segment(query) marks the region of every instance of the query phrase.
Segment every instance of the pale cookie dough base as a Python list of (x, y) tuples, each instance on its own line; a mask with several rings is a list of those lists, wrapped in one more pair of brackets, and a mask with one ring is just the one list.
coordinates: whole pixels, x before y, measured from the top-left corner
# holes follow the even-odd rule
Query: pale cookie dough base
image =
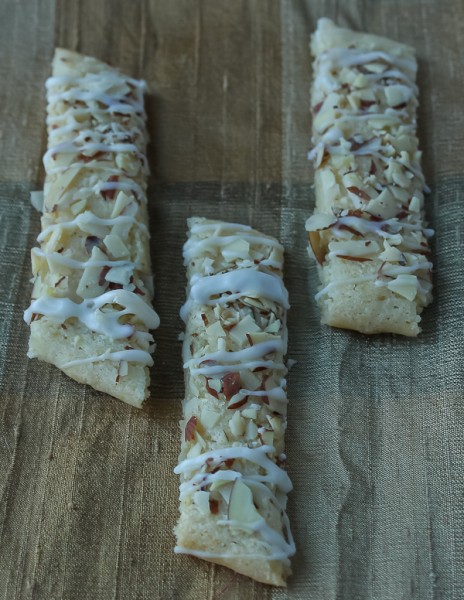
[(381, 51), (389, 53), (396, 56), (414, 57), (416, 51), (412, 47), (379, 35), (362, 32), (354, 31), (336, 26), (330, 19), (323, 18), (319, 20), (317, 29), (311, 40), (311, 50), (313, 54), (318, 55), (332, 48), (348, 48), (353, 45), (366, 51)]
[[(333, 287), (319, 299), (318, 303), (321, 309), (321, 317), (322, 323), (335, 327), (354, 330), (367, 334), (373, 334), (386, 332), (401, 334), (407, 336), (417, 336), (420, 331), (419, 324), (420, 318), (417, 312), (418, 308), (415, 301), (408, 300), (395, 294), (385, 286), (375, 286), (373, 280), (359, 283), (342, 283)], [(322, 282), (322, 288), (328, 284), (346, 279), (361, 277), (371, 273), (375, 276), (378, 267), (371, 268), (365, 263), (357, 263), (333, 258), (329, 263), (325, 263), (323, 268), (319, 267), (319, 272)]]
[(212, 518), (201, 513), (191, 501), (187, 500), (181, 505), (181, 517), (175, 529), (178, 545), (192, 551), (223, 553), (228, 555), (237, 553), (237, 558), (220, 558), (201, 556), (204, 560), (225, 566), (260, 582), (277, 586), (286, 586), (285, 577), (291, 573), (290, 568), (285, 567), (281, 561), (269, 560), (265, 557), (256, 559), (249, 557), (260, 553), (260, 546), (250, 535), (244, 532), (241, 539), (236, 535), (231, 534), (231, 530), (225, 526), (218, 526)]
[[(102, 361), (91, 363), (85, 363), (64, 368), (61, 366), (68, 362), (102, 354), (108, 350), (108, 338), (92, 332), (86, 327), (79, 323), (71, 324), (66, 323), (66, 330), (56, 323), (43, 318), (31, 323), (31, 332), (28, 356), (48, 362), (63, 370), (66, 374), (78, 382), (91, 385), (93, 388), (111, 395), (135, 407), (140, 408), (144, 400), (148, 397), (149, 373), (148, 367), (135, 363), (129, 363), (128, 375), (117, 381), (119, 361)], [(112, 353), (123, 350), (128, 340), (113, 341), (110, 349)]]

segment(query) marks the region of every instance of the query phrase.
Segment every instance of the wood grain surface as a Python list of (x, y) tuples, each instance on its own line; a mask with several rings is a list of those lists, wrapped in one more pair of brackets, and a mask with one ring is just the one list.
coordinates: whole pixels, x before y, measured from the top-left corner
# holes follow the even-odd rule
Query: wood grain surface
[[(456, 600), (464, 598), (463, 358), (464, 257), (464, 112), (462, 108), (464, 49), (464, 7), (461, 0), (188, 0), (0, 0), (0, 600), (135, 600), (358, 600)], [(178, 481), (172, 472), (177, 460), (183, 379), (178, 335), (183, 327), (178, 316), (185, 285), (181, 254), (187, 216), (195, 215), (247, 222), (280, 239), (286, 247), (286, 280), (291, 296), (289, 356), (298, 361), (289, 376), (288, 468), (295, 487), (288, 504), (297, 550), (288, 590), (276, 590), (188, 556), (174, 556), (172, 529), (177, 517)], [(29, 205), (29, 192), (42, 186), (42, 157), (46, 145), (44, 85), (56, 45), (94, 56), (148, 82), (147, 108), (150, 137), (149, 159), (152, 175), (149, 196), (157, 311), (161, 315), (151, 397), (141, 412), (76, 383), (50, 366), (26, 359), (28, 331), (21, 317), (30, 297), (30, 250), (39, 231), (39, 216)], [(434, 243), (435, 302), (424, 314), (424, 331), (416, 341), (383, 336), (366, 337), (322, 327), (314, 300), (318, 275), (307, 257), (304, 222), (313, 210), (312, 171), (305, 158), (310, 145), (309, 89), (312, 69), (307, 43), (319, 16), (332, 17), (338, 24), (389, 36), (418, 48), (420, 101), (419, 121), (424, 170), (431, 189), (427, 212), (437, 232)]]

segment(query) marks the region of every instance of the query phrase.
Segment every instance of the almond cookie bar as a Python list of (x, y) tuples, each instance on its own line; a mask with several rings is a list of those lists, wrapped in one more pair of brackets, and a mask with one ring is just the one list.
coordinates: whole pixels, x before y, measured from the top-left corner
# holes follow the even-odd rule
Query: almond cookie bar
[(54, 364), (72, 378), (138, 407), (148, 395), (149, 375), (154, 344), (149, 330), (158, 327), (159, 319), (151, 305), (153, 290), (151, 276), (146, 189), (148, 170), (145, 152), (147, 137), (143, 104), (144, 82), (129, 78), (117, 70), (95, 59), (57, 48), (53, 61), (53, 75), (47, 82), (47, 112), (48, 150), (44, 156), (45, 178), (39, 247), (32, 249), (33, 288), (31, 306), (25, 311), (25, 319), (31, 328), (28, 355)]
[(189, 554), (223, 565), (263, 582), (283, 586), (290, 569), (289, 557), (294, 554), (295, 548), (285, 510), (288, 494), (292, 487), (289, 477), (283, 468), (287, 402), (285, 357), (287, 345), (286, 311), (288, 307), (288, 295), (282, 281), (283, 247), (274, 239), (244, 225), (194, 218), (189, 220), (189, 237), (184, 247), (184, 256), (188, 279), (187, 301), (181, 311), (186, 327), (183, 349), (186, 394), (183, 409), (181, 455), (175, 472), (181, 475), (180, 496), (180, 517), (175, 531), (177, 538), (176, 552)]
[(385, 38), (338, 28), (329, 19), (320, 19), (310, 47), (314, 57), (314, 77), (312, 89), (313, 136), (314, 148), (309, 156), (314, 160), (316, 204), (315, 213), (307, 222), (311, 252), (318, 262), (321, 285), (316, 297), (322, 313), (322, 322), (332, 326), (351, 329), (365, 333), (392, 332), (414, 337), (419, 333), (420, 312), (431, 302), (431, 267), (428, 239), (433, 233), (424, 223), (424, 193), (427, 189), (421, 169), (416, 131), (417, 87), (415, 83), (417, 65), (413, 49)]

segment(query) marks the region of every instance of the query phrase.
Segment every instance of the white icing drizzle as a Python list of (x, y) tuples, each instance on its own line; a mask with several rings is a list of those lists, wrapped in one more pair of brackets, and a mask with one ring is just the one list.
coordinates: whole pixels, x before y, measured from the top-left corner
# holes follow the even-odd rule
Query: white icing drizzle
[[(133, 192), (136, 196), (137, 200), (147, 204), (146, 196), (141, 187), (133, 180), (124, 181), (104, 182), (100, 181), (90, 187), (85, 187), (79, 188), (78, 195), (85, 195), (91, 193), (100, 194), (101, 191), (108, 191), (117, 190), (125, 192)], [(78, 199), (71, 193), (65, 198), (60, 197), (60, 208), (65, 208)], [(113, 169), (109, 169), (115, 174), (120, 175), (119, 171)], [(79, 170), (83, 165), (79, 164)], [(75, 164), (71, 167), (74, 168)]]
[(128, 98), (116, 98), (112, 95), (100, 92), (98, 87), (94, 90), (83, 90), (76, 87), (74, 88), (66, 89), (56, 93), (49, 92), (47, 98), (49, 103), (68, 102), (73, 103), (77, 101), (86, 102), (98, 102), (106, 105), (111, 112), (128, 112), (126, 113), (136, 112), (143, 113), (144, 109), (143, 104), (139, 101)]
[(49, 146), (50, 148), (52, 139), (65, 134), (76, 134), (72, 136), (67, 136), (66, 142), (70, 144), (72, 139), (72, 143), (78, 146), (91, 142), (96, 143), (108, 143), (133, 144), (134, 140), (142, 141), (146, 139), (143, 132), (139, 127), (132, 128), (122, 127), (115, 123), (97, 126), (97, 128), (89, 129), (86, 123), (81, 123), (71, 118), (65, 121), (66, 124), (49, 129)]
[[(343, 137), (343, 133), (336, 127), (330, 129), (321, 137), (321, 141), (308, 153), (308, 160), (313, 160), (317, 157), (319, 152), (326, 150), (333, 155), (342, 155), (346, 156), (350, 155), (363, 156), (367, 155), (381, 157), (380, 153), (382, 146), (380, 138), (375, 137), (365, 142), (365, 143), (354, 150), (350, 149), (351, 143)], [(336, 142), (336, 144), (331, 144), (328, 142)], [(347, 142), (344, 144), (341, 142)]]
[(415, 61), (399, 57), (383, 51), (372, 51), (368, 52), (354, 48), (343, 48), (332, 48), (320, 55), (320, 59), (321, 63), (326, 63), (331, 67), (342, 68), (363, 65), (380, 60), (397, 67), (401, 71), (409, 71), (413, 74), (417, 72), (417, 67)]
[(371, 120), (380, 119), (385, 120), (387, 116), (389, 120), (393, 123), (401, 121), (400, 117), (404, 117), (408, 116), (406, 112), (401, 110), (396, 110), (392, 108), (388, 108), (382, 113), (378, 113), (370, 112), (363, 114), (351, 113), (344, 109), (337, 109), (340, 116), (336, 117), (337, 123), (341, 123), (353, 121), (367, 121)]
[(418, 88), (414, 81), (405, 73), (397, 69), (388, 69), (381, 73), (369, 73), (365, 74), (366, 79), (372, 84), (380, 86), (380, 85), (376, 83), (380, 80), (389, 80), (396, 79), (402, 82), (410, 88), (413, 93), (418, 94)]
[(276, 240), (270, 239), (263, 236), (242, 234), (244, 235), (214, 236), (209, 236), (206, 238), (200, 239), (196, 239), (192, 237), (188, 239), (184, 246), (184, 255), (185, 263), (205, 252), (214, 248), (227, 246), (239, 240), (243, 240), (251, 244), (260, 245), (277, 248), (283, 252), (283, 246)]
[[(197, 490), (218, 480), (233, 481), (239, 478), (252, 489), (257, 486), (266, 497), (272, 499), (273, 503), (280, 508), (282, 515), (282, 525), (286, 533), (287, 541), (282, 533), (270, 527), (262, 517), (252, 523), (245, 523), (228, 519), (218, 519), (218, 525), (232, 527), (259, 534), (263, 543), (263, 558), (270, 560), (286, 560), (295, 553), (295, 546), (290, 529), (288, 518), (285, 512), (286, 496), (292, 489), (292, 485), (287, 473), (268, 458), (267, 454), (275, 454), (275, 449), (271, 446), (263, 446), (256, 448), (249, 448), (245, 446), (236, 446), (209, 451), (195, 458), (182, 461), (175, 469), (175, 473), (185, 475), (195, 473), (191, 478), (184, 481), (180, 486), (180, 495), (181, 499), (193, 493)], [(265, 473), (245, 474), (232, 470), (221, 470), (214, 473), (206, 473), (199, 470), (204, 465), (208, 463), (212, 467), (228, 459), (238, 459), (252, 462), (260, 467)], [(275, 493), (268, 485), (278, 488)], [(211, 552), (211, 557), (220, 555)]]
[[(352, 285), (368, 281), (375, 281), (376, 287), (387, 286), (391, 280), (400, 275), (414, 273), (421, 270), (430, 271), (433, 265), (429, 260), (411, 265), (395, 265), (386, 263), (382, 269), (380, 275), (379, 273), (350, 278), (339, 279), (331, 282), (320, 290), (315, 296), (316, 301), (328, 293), (335, 288), (345, 285)], [(382, 276), (388, 277), (390, 279), (381, 279)]]
[(43, 158), (44, 165), (47, 166), (47, 163), (51, 160), (58, 154), (75, 154), (88, 153), (86, 156), (90, 157), (97, 152), (112, 153), (133, 152), (138, 153), (138, 148), (134, 144), (124, 143), (113, 144), (99, 143), (94, 142), (90, 143), (85, 143), (81, 145), (77, 145), (74, 141), (64, 141), (48, 149)]
[[(271, 555), (277, 554), (285, 557), (286, 558), (295, 554), (296, 549), (290, 531), (289, 527), (287, 527), (289, 536), (291, 540), (289, 544), (287, 542), (282, 534), (271, 527), (266, 522), (262, 517), (253, 523), (247, 523), (245, 524), (239, 521), (227, 519), (219, 519), (218, 524), (242, 529), (260, 534), (263, 540), (268, 547)], [(277, 548), (277, 553), (272, 549)], [(265, 555), (268, 560), (270, 557)]]
[(69, 361), (58, 366), (62, 369), (64, 369), (82, 364), (86, 364), (91, 363), (107, 361), (107, 360), (116, 362), (119, 361), (125, 361), (135, 363), (139, 363), (146, 366), (151, 366), (154, 364), (150, 353), (142, 350), (134, 349), (128, 349), (130, 350), (125, 350), (113, 352), (107, 351), (103, 354)]
[(382, 274), (389, 276), (397, 276), (402, 274), (406, 274), (415, 273), (416, 271), (423, 270), (429, 271), (433, 266), (431, 262), (427, 261), (423, 261), (415, 264), (409, 265), (402, 265), (386, 264), (382, 270)]
[(48, 235), (57, 229), (70, 229), (91, 224), (110, 227), (120, 224), (130, 224), (139, 228), (147, 235), (149, 235), (148, 229), (145, 224), (129, 216), (119, 216), (109, 219), (100, 218), (90, 211), (85, 211), (70, 221), (58, 222), (49, 226), (42, 231), (37, 238), (37, 240), (40, 244)]
[(103, 267), (107, 266), (111, 267), (128, 266), (132, 269), (136, 269), (141, 268), (139, 264), (129, 260), (96, 260), (92, 259), (85, 261), (80, 261), (64, 256), (57, 252), (46, 252), (39, 248), (34, 247), (31, 252), (35, 255), (44, 258), (48, 261), (52, 260), (57, 263), (70, 268), (75, 269), (82, 270), (89, 266), (96, 267)]
[(275, 387), (268, 390), (256, 390), (240, 389), (240, 393), (250, 396), (255, 396), (259, 397), (266, 396), (271, 400), (279, 401), (284, 402), (288, 402), (287, 395), (282, 387)]
[(363, 234), (366, 233), (373, 233), (384, 238), (388, 238), (398, 234), (401, 230), (414, 231), (422, 231), (427, 238), (433, 235), (433, 230), (422, 228), (421, 223), (417, 223), (401, 221), (397, 218), (393, 218), (384, 220), (369, 220), (358, 216), (346, 215), (337, 218), (337, 222), (334, 228), (335, 231), (339, 225), (347, 225)]
[(380, 59), (385, 61), (396, 68), (392, 69), (387, 68), (385, 71), (378, 73), (366, 73), (365, 76), (372, 86), (378, 86), (377, 82), (380, 80), (387, 80), (396, 79), (401, 80), (417, 94), (417, 87), (411, 77), (405, 70), (409, 72), (414, 78), (417, 68), (414, 61), (394, 56), (385, 52), (366, 52), (356, 49), (333, 48), (319, 55), (317, 62), (317, 73), (314, 83), (315, 88), (323, 91), (330, 92), (339, 88), (339, 82), (332, 73), (332, 69), (361, 66)]
[(320, 290), (315, 296), (316, 301), (329, 292), (333, 289), (344, 285), (351, 284), (356, 284), (368, 281), (372, 281), (376, 279), (377, 276), (375, 274), (371, 275), (366, 275), (354, 278), (348, 278), (340, 279), (331, 282)]
[[(273, 361), (259, 360), (254, 361), (249, 361), (246, 363), (233, 365), (234, 371), (251, 370), (259, 368), (281, 370), (287, 373), (287, 367), (282, 363), (278, 363)], [(196, 368), (191, 368), (190, 370), (192, 374), (210, 375), (223, 375), (231, 371), (230, 365), (210, 365)]]
[[(61, 298), (49, 296), (44, 296), (34, 300), (24, 314), (25, 321), (30, 324), (33, 314), (42, 314), (55, 321), (62, 322), (70, 318), (74, 317), (84, 324), (91, 330), (107, 336), (112, 339), (119, 339), (129, 337), (134, 333), (134, 324), (119, 324), (119, 319), (125, 315), (133, 315), (149, 329), (156, 329), (159, 325), (159, 318), (155, 311), (136, 294), (125, 290), (117, 290), (107, 292), (93, 299), (85, 300), (78, 304), (67, 298)], [(113, 310), (109, 312), (103, 312), (99, 309), (108, 304), (124, 306), (123, 310)]]
[[(174, 474), (181, 474), (186, 477), (186, 481), (182, 484), (182, 491), (195, 487), (205, 475), (214, 476), (214, 474), (197, 473), (190, 479), (187, 474), (196, 473), (209, 460), (213, 466), (230, 459), (239, 459), (248, 461), (257, 465), (263, 469), (266, 473), (265, 475), (247, 475), (247, 477), (263, 482), (267, 482), (275, 485), (283, 493), (287, 494), (294, 488), (286, 471), (278, 466), (278, 465), (266, 455), (275, 453), (275, 449), (271, 446), (264, 445), (257, 448), (250, 448), (246, 446), (237, 446), (221, 448), (209, 451), (193, 458), (187, 458), (177, 465), (174, 470)], [(221, 478), (223, 478), (225, 472), (221, 471)], [(236, 477), (241, 475), (234, 471)]]
[(191, 234), (194, 235), (199, 233), (212, 231), (215, 233), (212, 235), (217, 235), (221, 232), (229, 230), (245, 231), (249, 231), (253, 228), (250, 226), (242, 224), (225, 222), (211, 222), (209, 223), (198, 223), (191, 226)]
[[(208, 305), (225, 304), (243, 296), (262, 297), (277, 302), (285, 308), (289, 308), (288, 293), (280, 278), (253, 268), (248, 269), (238, 269), (205, 277), (200, 277), (192, 281), (188, 300), (181, 309), (181, 317), (185, 322), (192, 307), (196, 305)], [(211, 296), (222, 294), (227, 292), (232, 294), (211, 300)]]
[(184, 363), (183, 368), (191, 368), (199, 363), (206, 361), (214, 361), (228, 364), (238, 362), (246, 364), (248, 362), (275, 352), (286, 353), (286, 345), (282, 339), (277, 338), (274, 340), (270, 340), (262, 342), (241, 350), (233, 352), (223, 351), (219, 351), (203, 355), (197, 358), (193, 358)]
[(54, 87), (65, 86), (71, 85), (77, 87), (84, 87), (89, 84), (93, 83), (99, 86), (106, 85), (121, 85), (122, 82), (127, 83), (140, 90), (140, 97), (143, 98), (143, 92), (147, 87), (145, 81), (123, 76), (119, 72), (115, 71), (113, 72), (109, 70), (105, 72), (93, 73), (88, 73), (82, 76), (66, 76), (62, 75), (49, 77), (46, 81), (45, 86), (48, 90)]

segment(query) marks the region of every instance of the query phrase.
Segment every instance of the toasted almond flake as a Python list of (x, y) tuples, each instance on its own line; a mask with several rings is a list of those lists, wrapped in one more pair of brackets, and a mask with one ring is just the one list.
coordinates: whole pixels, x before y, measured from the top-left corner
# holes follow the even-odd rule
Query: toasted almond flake
[(187, 454), (187, 458), (194, 458), (202, 454), (202, 446), (198, 443), (195, 444), (195, 445), (191, 447)]
[(417, 294), (418, 286), (418, 281), (416, 276), (408, 274), (400, 274), (392, 281), (387, 284), (388, 289), (410, 301), (414, 300)]
[(201, 412), (201, 421), (206, 430), (211, 430), (216, 426), (219, 421), (221, 417), (220, 413), (217, 412), (207, 407), (204, 407)]
[(241, 378), (239, 372), (229, 372), (221, 378), (222, 390), (224, 394), (227, 401), (231, 400), (231, 399), (237, 395), (241, 388)]
[(411, 200), (409, 205), (409, 209), (410, 211), (415, 213), (419, 213), (421, 209), (421, 201), (417, 196), (413, 196)]
[(211, 513), (214, 514), (218, 514), (219, 510), (219, 502), (217, 499), (209, 497), (209, 508)]
[(114, 258), (122, 258), (129, 257), (130, 254), (128, 249), (120, 237), (113, 234), (109, 234), (102, 240), (108, 250), (112, 254)]
[(44, 208), (44, 192), (42, 191), (31, 191), (30, 194), (30, 200), (31, 204), (38, 212), (42, 213)]
[(226, 335), (224, 330), (220, 322), (221, 321), (215, 321), (215, 322), (208, 326), (206, 330), (207, 336), (213, 339), (216, 339), (220, 337), (224, 337)]
[(117, 283), (122, 285), (126, 285), (130, 283), (130, 279), (133, 273), (133, 266), (129, 265), (125, 265), (123, 266), (115, 267), (111, 267), (106, 275), (106, 280), (109, 282)]
[(231, 397), (230, 401), (227, 407), (227, 408), (232, 410), (240, 408), (246, 404), (248, 399), (247, 395), (240, 392)]
[(245, 524), (248, 523), (254, 523), (262, 518), (256, 509), (253, 502), (253, 495), (249, 487), (239, 479), (236, 479), (230, 496), (230, 500), (228, 510), (228, 518), (234, 521), (238, 521)]
[(242, 347), (246, 342), (246, 334), (261, 330), (254, 320), (250, 315), (247, 315), (236, 324), (229, 332), (230, 337), (237, 343)]
[(333, 225), (337, 222), (337, 216), (320, 213), (316, 213), (307, 219), (305, 225), (306, 231), (318, 231), (322, 230), (327, 229)]
[(73, 215), (77, 215), (82, 213), (86, 207), (87, 201), (86, 199), (82, 199), (75, 202), (70, 206), (70, 209)]
[(250, 390), (256, 390), (259, 386), (261, 382), (261, 378), (249, 370), (245, 369), (240, 374), (243, 387)]
[(192, 498), (194, 503), (200, 510), (204, 514), (209, 514), (210, 510), (209, 502), (210, 500), (210, 493), (205, 491), (200, 490), (194, 493)]
[(320, 265), (324, 263), (327, 250), (326, 244), (322, 244), (321, 236), (319, 231), (309, 231), (308, 236), (310, 247), (315, 258)]
[(257, 411), (256, 409), (248, 408), (246, 409), (244, 409), (241, 414), (242, 414), (243, 417), (254, 420), (257, 418)]
[(134, 197), (125, 193), (124, 191), (120, 191), (117, 196), (111, 215), (111, 219), (121, 214), (126, 207), (127, 206), (134, 201)]
[(256, 439), (258, 434), (258, 430), (256, 424), (251, 420), (250, 419), (247, 423), (246, 428), (246, 439), (248, 440), (252, 440)]
[(185, 441), (191, 441), (195, 439), (195, 436), (197, 428), (198, 418), (195, 416), (191, 416), (189, 420), (187, 422), (185, 428)]
[(241, 415), (239, 411), (236, 411), (233, 415), (229, 421), (229, 425), (232, 435), (238, 437), (242, 436), (245, 432), (246, 422)]

